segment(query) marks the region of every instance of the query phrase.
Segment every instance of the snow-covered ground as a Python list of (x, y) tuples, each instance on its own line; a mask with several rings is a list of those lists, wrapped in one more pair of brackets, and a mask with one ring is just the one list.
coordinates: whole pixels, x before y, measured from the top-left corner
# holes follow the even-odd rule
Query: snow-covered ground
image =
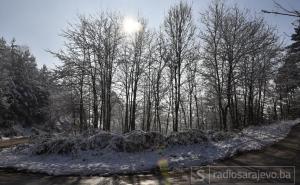
[(190, 166), (207, 164), (219, 159), (229, 157), (238, 152), (254, 150), (258, 150), (266, 146), (285, 138), (292, 126), (296, 125), (300, 120), (290, 121), (284, 121), (263, 126), (251, 127), (245, 129), (231, 138), (221, 141), (209, 141), (197, 144), (185, 145), (178, 145), (170, 146), (152, 151), (148, 150), (141, 152), (135, 152), (131, 153), (125, 152), (119, 152), (108, 149), (101, 150), (101, 152), (92, 150), (80, 151), (75, 155), (61, 155), (57, 154), (41, 155), (31, 154), (30, 147), (2, 149), (0, 153), (0, 168), (10, 167), (20, 170), (26, 170), (32, 172), (40, 172), (52, 175), (99, 175), (120, 174), (135, 173), (154, 170), (163, 160), (169, 169), (173, 169)]
[(6, 141), (12, 139), (16, 139), (23, 138), (23, 136), (19, 136), (7, 137), (1, 136), (0, 139), (0, 141)]

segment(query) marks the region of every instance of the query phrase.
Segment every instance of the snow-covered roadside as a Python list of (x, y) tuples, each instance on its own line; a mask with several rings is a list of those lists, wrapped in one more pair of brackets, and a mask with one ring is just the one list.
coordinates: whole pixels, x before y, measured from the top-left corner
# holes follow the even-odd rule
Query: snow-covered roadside
[(7, 141), (13, 139), (18, 139), (23, 138), (23, 136), (19, 136), (7, 137), (1, 136), (0, 139), (0, 141)]
[(194, 165), (200, 165), (207, 164), (219, 159), (229, 157), (240, 151), (244, 151), (257, 150), (280, 140), (284, 138), (289, 132), (292, 126), (296, 125), (300, 120), (279, 122), (269, 125), (246, 128), (240, 133), (233, 138), (217, 142), (206, 142), (201, 144), (185, 145), (177, 145), (154, 151), (148, 151), (132, 153), (122, 152), (118, 152), (110, 150), (105, 151), (101, 154), (91, 151), (80, 151), (77, 156), (67, 155), (58, 155), (54, 154), (48, 155), (31, 155), (28, 149), (21, 150), (9, 149), (3, 149), (0, 153), (0, 168), (12, 168), (34, 172), (46, 173), (52, 175), (98, 175), (117, 174), (136, 173), (150, 170), (157, 168), (157, 164), (162, 160), (168, 160), (168, 168), (188, 167)]

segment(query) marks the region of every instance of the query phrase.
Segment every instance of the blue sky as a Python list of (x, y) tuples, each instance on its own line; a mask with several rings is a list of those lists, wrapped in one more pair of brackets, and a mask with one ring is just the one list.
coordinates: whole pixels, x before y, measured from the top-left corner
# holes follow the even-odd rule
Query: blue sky
[[(178, 2), (178, 0), (0, 0), (0, 37), (4, 37), (8, 41), (15, 37), (18, 44), (27, 45), (36, 58), (39, 66), (45, 64), (50, 67), (52, 67), (60, 62), (44, 50), (48, 49), (56, 51), (63, 47), (63, 40), (59, 35), (66, 26), (68, 22), (75, 22), (77, 14), (93, 14), (100, 10), (109, 11), (119, 11), (122, 15), (135, 17), (139, 15), (148, 18), (149, 26), (156, 29), (162, 22), (169, 7)], [(290, 17), (267, 14), (263, 14), (269, 24), (277, 26), (279, 35), (288, 43), (290, 34), (293, 33), (293, 26), (290, 24), (296, 19)], [(277, 10), (272, 0), (225, 0), (230, 4), (236, 3), (240, 6), (260, 13), (261, 9), (273, 10)], [(192, 4), (196, 20), (199, 16), (198, 12), (203, 12), (208, 6), (211, 0), (185, 0)], [(300, 0), (275, 0), (279, 3), (289, 9), (295, 9), (300, 10)]]

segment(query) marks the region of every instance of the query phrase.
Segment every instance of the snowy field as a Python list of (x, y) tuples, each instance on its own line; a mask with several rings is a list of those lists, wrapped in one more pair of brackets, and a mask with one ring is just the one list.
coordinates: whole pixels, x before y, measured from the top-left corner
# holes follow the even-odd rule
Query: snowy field
[(263, 126), (249, 127), (238, 133), (220, 140), (208, 137), (207, 141), (203, 140), (196, 144), (175, 144), (153, 149), (144, 150), (139, 152), (133, 152), (117, 151), (107, 147), (100, 150), (80, 150), (74, 154), (59, 154), (55, 153), (38, 155), (32, 151), (33, 145), (28, 145), (4, 149), (0, 150), (0, 168), (13, 168), (19, 170), (24, 170), (32, 172), (37, 172), (46, 173), (50, 175), (99, 175), (122, 174), (146, 172), (157, 168), (161, 161), (165, 161), (169, 169), (178, 169), (195, 165), (203, 165), (211, 163), (216, 160), (229, 157), (239, 152), (257, 150), (276, 142), (286, 137), (292, 127), (300, 122), (300, 119), (291, 121), (284, 121)]

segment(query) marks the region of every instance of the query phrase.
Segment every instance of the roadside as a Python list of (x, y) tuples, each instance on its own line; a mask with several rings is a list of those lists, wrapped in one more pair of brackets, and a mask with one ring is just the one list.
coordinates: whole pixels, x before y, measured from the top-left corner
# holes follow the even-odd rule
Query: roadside
[(12, 138), (3, 140), (0, 140), (0, 148), (4, 148), (14, 146), (20, 144), (24, 144), (29, 142), (30, 141), (29, 137), (20, 137), (16, 138)]
[[(93, 176), (95, 177), (65, 176), (53, 176), (29, 173), (9, 172), (1, 169), (0, 174), (0, 184), (3, 185), (37, 185), (41, 184), (46, 185), (58, 184), (73, 185), (89, 185), (112, 184), (163, 184), (167, 181), (173, 184), (190, 184), (190, 173), (188, 172), (178, 173), (170, 172), (166, 174), (157, 174), (139, 175), (123, 176), (101, 177)], [(291, 131), (285, 139), (260, 151), (255, 151), (237, 154), (233, 158), (227, 159), (214, 163), (215, 166), (259, 166), (296, 166), (296, 185), (300, 180), (300, 126), (298, 123)], [(275, 183), (274, 181), (269, 183)]]

